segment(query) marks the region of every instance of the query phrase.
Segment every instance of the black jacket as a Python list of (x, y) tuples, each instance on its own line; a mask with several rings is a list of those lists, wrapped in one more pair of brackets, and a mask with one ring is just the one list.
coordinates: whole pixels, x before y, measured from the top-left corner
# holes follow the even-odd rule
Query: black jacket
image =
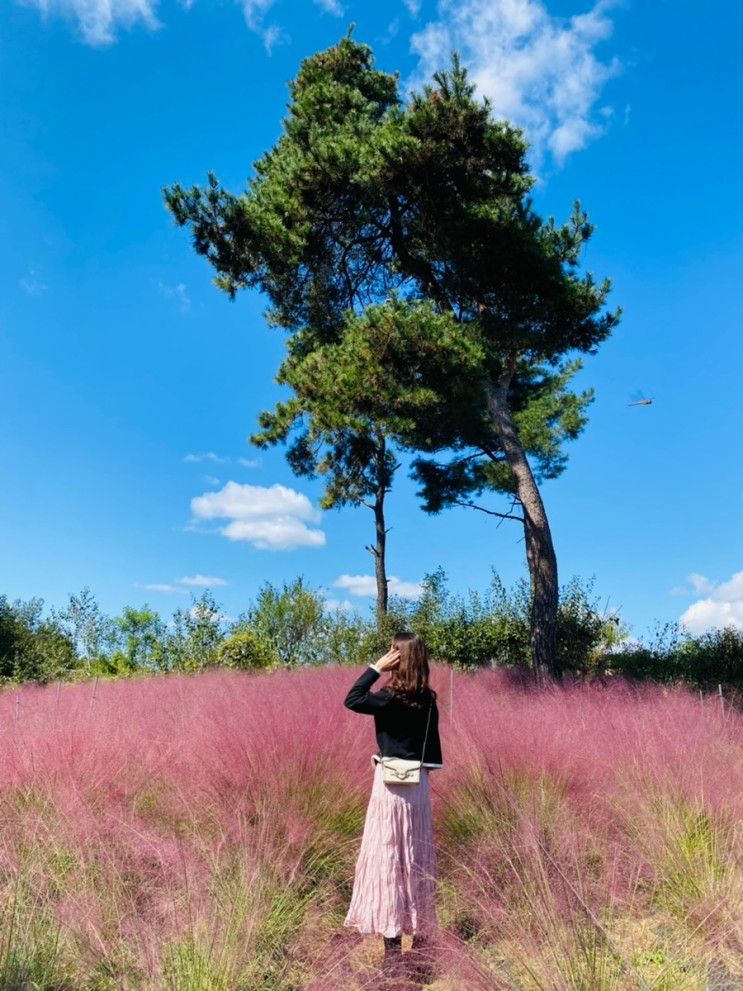
[[(381, 675), (373, 668), (369, 666), (355, 682), (348, 693), (344, 705), (353, 711), (374, 716), (377, 741), (380, 755), (384, 757), (394, 757), (412, 760), (420, 760), (424, 741), (428, 711), (427, 703), (420, 709), (409, 706), (392, 695), (384, 688), (375, 693), (369, 690)], [(423, 764), (432, 767), (443, 767), (438, 725), (438, 710), (435, 700), (432, 704), (430, 723)]]

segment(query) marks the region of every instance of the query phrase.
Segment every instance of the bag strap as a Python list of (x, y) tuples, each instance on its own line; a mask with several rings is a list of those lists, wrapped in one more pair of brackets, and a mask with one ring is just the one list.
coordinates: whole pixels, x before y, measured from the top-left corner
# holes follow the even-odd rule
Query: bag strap
[(426, 745), (427, 741), (431, 715), (433, 700), (431, 700), (429, 707), (427, 722), (422, 751), (421, 760), (421, 767), (422, 767), (425, 754)]

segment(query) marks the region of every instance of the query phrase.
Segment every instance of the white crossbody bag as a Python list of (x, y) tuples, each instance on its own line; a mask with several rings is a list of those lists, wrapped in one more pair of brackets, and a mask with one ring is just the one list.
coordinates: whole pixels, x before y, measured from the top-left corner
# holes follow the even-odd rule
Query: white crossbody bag
[(383, 757), (381, 761), (383, 768), (383, 781), (387, 784), (411, 784), (420, 782), (420, 774), (424, 758), (431, 716), (432, 702), (430, 703), (422, 751), (421, 760), (416, 760), (388, 757)]

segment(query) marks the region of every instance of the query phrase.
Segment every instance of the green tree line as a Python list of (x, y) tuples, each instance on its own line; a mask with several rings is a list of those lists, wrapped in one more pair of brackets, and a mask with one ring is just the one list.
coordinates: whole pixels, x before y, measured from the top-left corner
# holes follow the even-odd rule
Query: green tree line
[[(266, 582), (246, 609), (237, 617), (227, 617), (209, 590), (166, 619), (148, 605), (124, 607), (119, 616), (106, 616), (89, 587), (70, 597), (65, 607), (44, 612), (42, 600), (14, 601), (0, 595), (0, 683), (40, 682), (176, 672), (194, 673), (217, 667), (256, 672), (324, 664), (362, 665), (387, 650), (391, 634), (405, 627), (423, 635), (435, 660), (460, 668), (503, 667), (526, 673), (531, 669), (531, 589), (526, 579), (508, 589), (494, 572), (487, 589), (460, 595), (450, 592), (443, 569), (426, 576), (419, 600), (408, 601), (392, 596), (381, 631), (372, 610), (366, 616), (355, 610), (328, 607), (321, 590), (310, 587), (301, 577), (278, 586)], [(730, 627), (693, 638), (672, 624), (663, 627), (648, 644), (632, 640), (617, 618), (602, 614), (594, 597), (592, 583), (573, 578), (559, 593), (557, 647), (562, 668), (578, 677), (591, 678), (622, 674), (630, 678), (690, 683), (709, 690), (721, 684), (743, 690), (743, 632)]]

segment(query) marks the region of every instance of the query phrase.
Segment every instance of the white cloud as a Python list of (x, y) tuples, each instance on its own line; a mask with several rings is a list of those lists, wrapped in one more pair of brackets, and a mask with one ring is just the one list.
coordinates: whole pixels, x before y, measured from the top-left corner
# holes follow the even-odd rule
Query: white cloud
[(241, 4), (248, 26), (253, 30), (258, 31), (263, 20), (268, 11), (274, 6), (275, 0), (242, 0)]
[[(291, 40), (284, 28), (279, 23), (266, 23), (267, 14), (273, 9), (277, 0), (238, 0), (243, 10), (245, 21), (249, 29), (260, 36), (263, 42), (266, 52), (270, 55), (275, 47), (280, 44), (285, 44)], [(345, 10), (339, 0), (312, 0), (316, 5), (326, 12), (336, 16), (342, 16)]]
[(189, 588), (200, 587), (206, 588), (229, 585), (227, 581), (221, 578), (197, 574), (193, 576), (186, 576), (176, 579), (171, 583), (154, 583), (140, 584), (136, 586), (150, 591), (173, 594), (188, 594)]
[(711, 592), (714, 588), (714, 584), (704, 576), (697, 573), (693, 573), (688, 576), (687, 580), (691, 585), (694, 591), (699, 594), (705, 594)]
[[(376, 597), (376, 581), (373, 575), (352, 575), (344, 574), (333, 582), (333, 587), (345, 589), (350, 595), (358, 597)], [(404, 582), (394, 576), (389, 576), (388, 583), (389, 593), (404, 599), (413, 600), (419, 599), (423, 591), (421, 583), (411, 582)]]
[(372, 597), (376, 595), (376, 584), (374, 576), (364, 575), (350, 575), (344, 574), (333, 582), (333, 587), (341, 588), (346, 590), (352, 595), (359, 597)]
[[(607, 13), (616, 0), (599, 0), (589, 12), (566, 18), (551, 15), (542, 0), (440, 0), (438, 8), (439, 19), (431, 22), (411, 38), (411, 49), (420, 58), (413, 82), (417, 86), (436, 70), (448, 67), (452, 50), (458, 50), (479, 92), (492, 100), (495, 117), (506, 118), (523, 128), (539, 159), (549, 150), (559, 165), (570, 153), (581, 149), (604, 131), (606, 125), (596, 119), (594, 105), (605, 82), (620, 71), (620, 61), (615, 57), (604, 63), (594, 54), (597, 45), (611, 36), (613, 25)], [(598, 112), (606, 118), (606, 107)]]
[(189, 463), (196, 463), (206, 461), (221, 464), (227, 463), (229, 459), (221, 457), (212, 451), (199, 453), (188, 453), (183, 459), (184, 462)]
[[(51, 15), (60, 15), (76, 22), (84, 41), (93, 46), (104, 46), (112, 44), (116, 40), (119, 29), (128, 29), (140, 24), (153, 31), (161, 26), (157, 16), (159, 0), (16, 0), (21, 4), (38, 9), (44, 17)], [(249, 29), (260, 36), (268, 55), (277, 45), (290, 41), (289, 36), (279, 24), (266, 22), (267, 16), (276, 0), (237, 0)], [(343, 16), (344, 8), (339, 0), (314, 0), (315, 5), (334, 16)], [(181, 6), (188, 10), (195, 5), (195, 0), (181, 0)], [(182, 286), (176, 286), (173, 291), (177, 294)]]
[(277, 516), (271, 519), (234, 520), (221, 529), (221, 533), (232, 541), (247, 541), (258, 549), (273, 550), (287, 550), (304, 546), (308, 547), (325, 546), (325, 536), (322, 531), (308, 528), (304, 522), (290, 516)]
[(344, 12), (344, 6), (337, 0), (314, 0), (315, 4), (326, 12), (338, 17), (343, 16)]
[(213, 576), (206, 576), (198, 574), (193, 576), (186, 576), (176, 579), (177, 584), (192, 587), (211, 587), (224, 586), (229, 585), (227, 581), (221, 578)]
[(670, 589), (668, 594), (672, 596), (688, 596), (690, 593), (689, 589), (685, 586), (675, 586)]
[(700, 634), (712, 629), (722, 628), (729, 625), (743, 630), (743, 571), (738, 571), (727, 581), (716, 584), (704, 576), (694, 573), (688, 576), (687, 580), (694, 593), (703, 596), (690, 605), (681, 616), (679, 621), (691, 634)]
[(277, 483), (269, 487), (257, 486), (230, 481), (218, 492), (205, 494), (193, 499), (191, 505), (195, 515), (201, 519), (230, 518), (241, 520), (249, 520), (282, 515), (290, 515), (302, 520), (319, 520), (319, 512), (313, 508), (309, 499), (302, 493)]
[(32, 296), (39, 296), (44, 294), (48, 289), (47, 284), (43, 282), (38, 271), (34, 268), (30, 268), (27, 276), (19, 280), (19, 284), (23, 291)]
[(158, 284), (158, 288), (162, 296), (167, 299), (174, 299), (178, 304), (181, 312), (187, 312), (191, 307), (191, 301), (188, 295), (186, 287), (184, 283), (180, 283), (172, 287), (165, 284), (160, 281)]
[(400, 28), (400, 18), (396, 17), (388, 24), (387, 29), (381, 40), (383, 44), (388, 44), (398, 35)]
[(409, 13), (413, 18), (417, 17), (420, 12), (421, 6), (421, 0), (404, 0), (404, 4), (407, 9)]
[(395, 595), (401, 598), (411, 600), (417, 600), (422, 595), (423, 587), (421, 583), (415, 582), (404, 582), (394, 576), (389, 577), (388, 589), (391, 595)]
[(130, 28), (140, 23), (152, 30), (160, 26), (156, 14), (158, 0), (18, 0), (25, 5), (35, 7), (46, 17), (51, 14), (57, 14), (76, 21), (84, 41), (92, 46), (104, 46), (114, 42), (119, 28)]
[(191, 500), (191, 510), (196, 520), (227, 519), (228, 523), (219, 531), (230, 540), (250, 542), (257, 549), (286, 550), (298, 547), (316, 547), (325, 545), (325, 534), (320, 530), (307, 525), (319, 521), (320, 515), (306, 496), (290, 488), (277, 484), (267, 487), (242, 484), (230, 481), (219, 491), (206, 493)]
[(210, 475), (204, 475), (203, 479), (208, 485), (213, 486), (217, 486), (220, 484), (220, 480), (218, 477)]
[(237, 464), (243, 467), (250, 468), (254, 468), (260, 466), (260, 460), (241, 457), (233, 458), (219, 455), (213, 451), (196, 453), (189, 453), (183, 457), (184, 463), (191, 463), (210, 462), (214, 464)]
[(162, 593), (166, 593), (170, 594), (174, 593), (183, 594), (187, 594), (186, 589), (169, 583), (148, 583), (137, 586), (147, 590)]
[(275, 24), (265, 25), (264, 20), (266, 15), (274, 4), (275, 0), (240, 0), (246, 24), (250, 30), (257, 34), (262, 38), (265, 50), (270, 55), (276, 45), (287, 42), (289, 39), (281, 27)]
[(353, 613), (357, 611), (357, 606), (353, 604), (350, 600), (346, 599), (341, 600), (333, 597), (326, 597), (324, 601), (324, 605), (326, 612), (333, 613), (341, 612), (342, 613)]

